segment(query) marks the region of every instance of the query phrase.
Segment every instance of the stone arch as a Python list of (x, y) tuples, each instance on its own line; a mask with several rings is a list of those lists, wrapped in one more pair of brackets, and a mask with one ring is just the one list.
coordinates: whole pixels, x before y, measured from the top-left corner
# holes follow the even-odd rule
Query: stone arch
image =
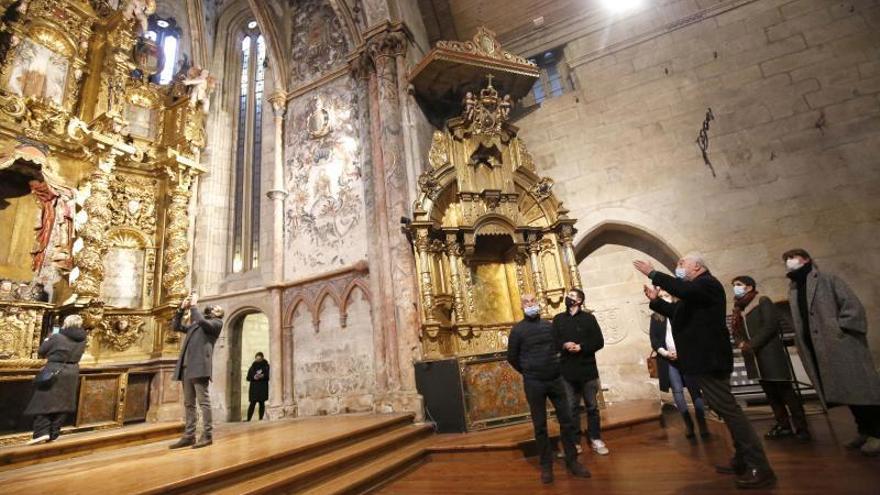
[(579, 239), (575, 246), (575, 256), (578, 263), (601, 247), (607, 244), (614, 244), (629, 247), (647, 253), (662, 263), (664, 267), (673, 271), (681, 255), (665, 241), (657, 235), (645, 229), (623, 222), (604, 222), (588, 232)]
[(363, 279), (354, 279), (348, 286), (342, 296), (342, 304), (340, 308), (342, 325), (343, 329), (347, 326), (348, 320), (348, 310), (356, 291), (360, 291), (364, 299), (368, 304), (372, 305), (370, 292), (367, 285)]
[(282, 322), (283, 329), (293, 329), (295, 314), (297, 309), (302, 305), (313, 317), (316, 313), (315, 307), (308, 301), (304, 295), (300, 294), (295, 297), (284, 311)]
[[(246, 351), (244, 339), (245, 324), (248, 317), (262, 315), (265, 320), (266, 329), (265, 336), (266, 342), (270, 345), (268, 313), (257, 307), (248, 305), (237, 308), (232, 311), (226, 323), (228, 352), (226, 362), (227, 377), (226, 396), (228, 421), (240, 421), (242, 417), (242, 404), (243, 398), (247, 392), (242, 382), (243, 374), (242, 368), (246, 364), (244, 353)], [(261, 350), (268, 359), (270, 352), (268, 346)]]
[(327, 287), (324, 287), (315, 299), (314, 324), (315, 331), (319, 331), (321, 322), (321, 313), (323, 312), (326, 301), (329, 299), (334, 302), (340, 314), (340, 322), (342, 327), (346, 326), (343, 316), (343, 303), (340, 299), (339, 295)]

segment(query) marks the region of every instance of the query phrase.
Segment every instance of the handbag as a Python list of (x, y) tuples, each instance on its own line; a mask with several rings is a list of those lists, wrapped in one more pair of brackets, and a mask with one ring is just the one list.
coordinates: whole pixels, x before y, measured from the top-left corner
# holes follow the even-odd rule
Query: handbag
[(646, 361), (649, 377), (655, 379), (659, 376), (658, 372), (657, 351), (652, 351), (650, 355), (647, 357)]
[(52, 370), (47, 369), (49, 368), (43, 367), (37, 374), (34, 379), (35, 384), (38, 388), (43, 389), (47, 389), (51, 387), (57, 379), (57, 377), (63, 369), (59, 368)]

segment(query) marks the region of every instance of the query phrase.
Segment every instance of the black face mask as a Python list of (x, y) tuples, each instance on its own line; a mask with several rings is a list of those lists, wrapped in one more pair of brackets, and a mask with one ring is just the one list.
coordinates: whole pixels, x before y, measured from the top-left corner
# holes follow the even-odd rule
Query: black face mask
[(565, 305), (567, 309), (571, 309), (572, 307), (579, 306), (580, 304), (577, 300), (567, 296), (564, 301)]

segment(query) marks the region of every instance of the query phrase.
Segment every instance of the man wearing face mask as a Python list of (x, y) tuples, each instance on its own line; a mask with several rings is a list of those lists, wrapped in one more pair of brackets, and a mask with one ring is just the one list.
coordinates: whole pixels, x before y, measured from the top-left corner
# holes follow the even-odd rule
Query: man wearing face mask
[(554, 337), (561, 354), (561, 373), (578, 434), (580, 436), (580, 417), (577, 411), (582, 399), (587, 411), (588, 434), (591, 447), (598, 455), (606, 455), (610, 452), (601, 437), (600, 416), (597, 397), (600, 389), (600, 382), (595, 353), (604, 347), (604, 339), (598, 323), (594, 315), (583, 310), (584, 292), (574, 287), (565, 298), (566, 311), (555, 316), (553, 320)]
[(831, 273), (820, 271), (807, 252), (802, 249), (792, 249), (782, 255), (791, 282), (789, 300), (795, 331), (795, 340), (805, 368), (820, 398), (829, 407), (848, 405), (857, 425), (858, 436), (846, 445), (847, 449), (860, 449), (863, 454), (870, 456), (880, 455), (880, 380), (867, 343), (867, 320), (864, 308), (857, 296), (841, 278)]
[(573, 476), (587, 478), (591, 474), (577, 459), (575, 427), (571, 417), (560, 372), (559, 354), (553, 334), (551, 323), (540, 318), (541, 308), (533, 294), (522, 295), (522, 307), (525, 317), (512, 328), (508, 341), (507, 362), (522, 375), (525, 393), (528, 402), (541, 464), (541, 481), (545, 484), (553, 483), (553, 454), (548, 435), (546, 401), (550, 399), (555, 409), (560, 428), (560, 437), (564, 449), (566, 467)]
[[(682, 373), (697, 380), (710, 407), (721, 416), (733, 439), (735, 454), (729, 466), (719, 466), (715, 469), (720, 473), (737, 474), (736, 486), (742, 489), (765, 488), (775, 484), (777, 478), (770, 466), (760, 440), (731, 392), (730, 378), (733, 367), (733, 355), (726, 323), (726, 298), (723, 286), (709, 271), (701, 254), (693, 252), (679, 259), (675, 277), (656, 271), (651, 263), (646, 261), (634, 261), (635, 268), (651, 279), (653, 285), (646, 285), (644, 291), (650, 302), (650, 309), (671, 319), (679, 367)], [(669, 303), (659, 298), (657, 286), (678, 299), (677, 303)]]
[(735, 301), (733, 311), (732, 331), (736, 345), (743, 352), (748, 378), (759, 381), (773, 411), (776, 423), (764, 437), (768, 439), (777, 439), (795, 436), (802, 441), (810, 440), (805, 413), (800, 400), (792, 387), (792, 375), (789, 361), (780, 338), (781, 330), (779, 317), (776, 307), (767, 296), (759, 296), (755, 280), (749, 276), (738, 276), (732, 280)]

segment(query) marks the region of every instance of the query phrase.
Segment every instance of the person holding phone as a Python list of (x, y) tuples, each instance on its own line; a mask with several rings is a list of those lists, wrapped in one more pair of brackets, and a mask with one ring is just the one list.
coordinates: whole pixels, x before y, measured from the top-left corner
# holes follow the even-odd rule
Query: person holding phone
[[(222, 330), (223, 308), (215, 305), (207, 307), (203, 314), (196, 306), (198, 300), (197, 293), (193, 293), (182, 302), (172, 320), (172, 329), (186, 334), (174, 372), (174, 380), (182, 382), (184, 395), (185, 419), (185, 428), (182, 438), (170, 446), (171, 450), (186, 447), (198, 448), (205, 447), (212, 444), (212, 418), (209, 387), (211, 381), (213, 348)], [(202, 414), (203, 433), (196, 442), (197, 406)], [(184, 324), (182, 320), (188, 309), (191, 322)]]
[(266, 361), (262, 352), (257, 352), (254, 361), (249, 369), (246, 377), (249, 384), (249, 404), (247, 416), (247, 421), (251, 421), (256, 405), (259, 405), (259, 419), (263, 420), (265, 411), (265, 403), (268, 399), (269, 391), (268, 387), (270, 370), (269, 363)]

